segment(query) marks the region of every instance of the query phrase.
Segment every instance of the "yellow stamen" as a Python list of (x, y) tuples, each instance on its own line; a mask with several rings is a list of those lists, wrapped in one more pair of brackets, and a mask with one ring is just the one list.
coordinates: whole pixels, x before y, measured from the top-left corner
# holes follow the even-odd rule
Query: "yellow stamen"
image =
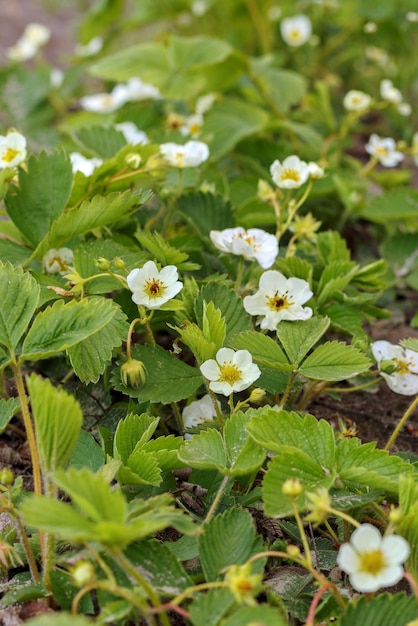
[(19, 151), (9, 147), (5, 151), (2, 155), (2, 160), (8, 163), (12, 162), (14, 159), (19, 153)]
[(296, 170), (287, 168), (288, 169), (283, 169), (282, 173), (281, 174), (281, 180), (288, 180), (288, 179), (292, 180), (296, 182), (300, 182), (300, 175)]
[(224, 362), (224, 364), (219, 366), (220, 368), (220, 380), (228, 383), (231, 385), (238, 381), (242, 379), (242, 371), (235, 365), (231, 361), (227, 362)]
[(360, 554), (360, 571), (368, 574), (375, 575), (381, 572), (386, 566), (384, 554), (379, 548), (363, 554)]
[(162, 297), (166, 289), (166, 287), (162, 281), (154, 278), (147, 281), (144, 290), (147, 295), (151, 298), (155, 298)]
[(294, 302), (290, 301), (287, 297), (287, 293), (281, 295), (277, 292), (272, 296), (266, 296), (267, 306), (272, 310), (277, 312), (283, 309), (289, 308)]

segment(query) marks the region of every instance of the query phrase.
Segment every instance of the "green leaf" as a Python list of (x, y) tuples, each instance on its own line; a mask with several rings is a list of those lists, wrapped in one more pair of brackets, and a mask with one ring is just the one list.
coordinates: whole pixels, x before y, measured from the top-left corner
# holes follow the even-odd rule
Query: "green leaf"
[(255, 363), (268, 367), (274, 370), (285, 371), (291, 371), (293, 368), (289, 363), (285, 354), (277, 342), (270, 337), (255, 331), (249, 331), (236, 334), (230, 342), (230, 344), (235, 350), (246, 349), (252, 354)]
[(315, 296), (318, 307), (321, 306), (331, 299), (333, 295), (342, 291), (351, 281), (357, 270), (356, 264), (350, 261), (338, 260), (330, 263), (326, 266), (322, 273)]
[(280, 68), (273, 67), (269, 65), (269, 61), (272, 57), (269, 56), (250, 60), (252, 73), (257, 79), (257, 83), (261, 84), (263, 91), (276, 103), (278, 108), (283, 112), (287, 112), (291, 106), (297, 104), (303, 97), (306, 91), (307, 85), (306, 79), (301, 75), (295, 72)]
[(362, 444), (357, 438), (353, 439), (345, 439), (338, 445), (336, 453), (336, 470), (341, 480), (365, 485), (372, 489), (382, 490), (391, 495), (397, 496), (399, 488), (399, 477), (403, 474), (412, 474), (415, 466), (384, 450), (376, 449), (376, 442)]
[(325, 333), (331, 321), (327, 318), (314, 317), (306, 320), (288, 321), (281, 321), (277, 328), (277, 335), (291, 363), (298, 365), (309, 351)]
[(221, 230), (235, 226), (235, 220), (232, 213), (231, 207), (231, 203), (218, 194), (198, 192), (182, 195), (176, 202), (175, 209), (188, 219), (190, 226), (202, 237), (208, 237), (210, 230)]
[(257, 606), (242, 606), (235, 611), (222, 622), (222, 626), (247, 626), (250, 624), (257, 624), (257, 626), (287, 626), (288, 622), (284, 617), (281, 617), (278, 613), (277, 608), (265, 605), (261, 605)]
[(119, 382), (115, 382), (117, 390), (139, 398), (141, 402), (159, 402), (167, 404), (188, 398), (203, 384), (203, 378), (199, 370), (190, 366), (166, 350), (158, 346), (143, 345), (132, 348), (132, 357), (142, 362), (145, 366), (146, 378), (144, 385), (136, 389), (124, 386), (119, 377)]
[(100, 445), (96, 441), (92, 435), (84, 430), (81, 430), (70, 459), (71, 466), (77, 469), (80, 469), (84, 467), (88, 468), (90, 471), (95, 472), (102, 468), (105, 462), (105, 458), (104, 453)]
[(364, 336), (363, 323), (363, 316), (359, 308), (346, 303), (332, 302), (323, 309), (323, 311), (330, 319), (333, 327), (334, 327), (339, 331), (355, 336)]
[(346, 240), (336, 231), (325, 231), (317, 234), (317, 243), (318, 249), (322, 262), (326, 265), (334, 261), (350, 261), (350, 252), (348, 249)]
[(130, 191), (122, 193), (114, 192), (105, 197), (96, 195), (90, 200), (84, 201), (80, 206), (69, 211), (63, 214), (53, 222), (48, 233), (38, 246), (33, 254), (33, 258), (41, 258), (50, 248), (58, 248), (62, 246), (71, 239), (79, 235), (83, 235), (96, 229), (111, 225), (115, 222), (124, 218), (139, 201), (139, 197)]
[[(189, 577), (181, 564), (170, 550), (166, 543), (162, 543), (156, 540), (148, 540), (132, 545), (127, 552), (128, 557), (135, 567), (139, 567), (141, 571), (153, 588), (164, 593), (165, 593), (169, 587), (171, 595), (177, 595), (193, 585), (193, 580)], [(163, 568), (160, 566), (164, 564)]]
[(22, 350), (21, 360), (36, 360), (43, 359), (63, 351), (94, 334), (111, 322), (118, 312), (118, 308), (109, 300), (102, 298), (94, 298), (78, 301), (71, 301), (65, 304), (61, 301), (58, 301), (38, 314), (25, 339)]
[(269, 119), (266, 112), (252, 104), (243, 101), (230, 98), (226, 98), (220, 103), (215, 105), (208, 113), (205, 119), (204, 130), (206, 135), (213, 138), (208, 142), (211, 158), (216, 160), (234, 148), (239, 141), (263, 130)]
[(400, 341), (400, 345), (404, 348), (417, 352), (418, 352), (418, 339), (416, 338), (408, 338)]
[(20, 402), (19, 398), (9, 398), (8, 400), (0, 399), (0, 434), (5, 430), (8, 424), (13, 417), (15, 415), (19, 412), (20, 408)]
[(291, 452), (303, 451), (321, 466), (331, 471), (335, 464), (335, 441), (333, 428), (324, 420), (317, 420), (313, 415), (307, 414), (303, 416), (297, 413), (274, 409), (270, 407), (264, 407), (256, 410), (252, 409), (246, 413), (251, 419), (247, 425), (247, 429), (256, 442), (267, 449), (277, 453), (286, 451)]
[(83, 417), (80, 405), (74, 397), (62, 389), (54, 387), (47, 379), (43, 379), (39, 376), (33, 374), (26, 379), (29, 393), (35, 427), (37, 444), (41, 466), (44, 474), (55, 473), (57, 469), (65, 467), (69, 461), (80, 433)]
[(404, 188), (389, 191), (375, 198), (365, 210), (362, 214), (362, 217), (373, 222), (385, 224), (390, 221), (397, 222), (403, 225), (407, 220), (415, 224), (418, 216), (418, 191), (412, 188)]
[(112, 302), (115, 312), (114, 318), (110, 320), (108, 324), (87, 337), (82, 341), (68, 348), (68, 354), (75, 373), (82, 382), (87, 383), (91, 382), (96, 383), (105, 370), (106, 366), (110, 363), (113, 354), (114, 348), (121, 346), (122, 342), (127, 337), (129, 326), (127, 319), (120, 307), (111, 301), (106, 302)]
[(118, 471), (117, 476), (118, 481), (123, 485), (131, 485), (138, 484), (158, 486), (161, 482), (161, 469), (156, 458), (152, 453), (148, 453), (143, 450), (139, 449), (133, 452), (126, 461), (126, 464), (121, 466)]
[(385, 593), (371, 598), (359, 597), (349, 603), (344, 614), (340, 619), (339, 626), (352, 626), (356, 624), (363, 626), (387, 626), (391, 624), (398, 626), (405, 626), (416, 619), (417, 613), (417, 603), (414, 596), (407, 596), (403, 593), (391, 594)]
[(203, 334), (205, 338), (209, 342), (214, 345), (214, 352), (209, 358), (213, 357), (215, 354), (224, 344), (226, 333), (226, 325), (225, 320), (219, 308), (216, 307), (214, 303), (211, 301), (208, 303), (204, 302), (203, 311), (203, 317), (202, 322)]
[(1, 303), (0, 316), (0, 343), (13, 354), (18, 343), (30, 322), (38, 304), (40, 290), (38, 285), (29, 272), (25, 272), (20, 268), (15, 268), (9, 263), (4, 264), (0, 263), (0, 299)]
[(345, 380), (365, 371), (370, 368), (371, 362), (361, 351), (351, 346), (341, 342), (333, 341), (321, 345), (314, 350), (305, 360), (299, 368), (299, 372), (307, 378), (315, 380), (334, 381)]
[(26, 246), (7, 239), (0, 238), (0, 261), (4, 263), (8, 261), (13, 265), (23, 265), (27, 259), (31, 256), (33, 250)]
[(418, 575), (418, 483), (414, 477), (410, 475), (401, 475), (399, 481), (399, 505), (402, 515), (397, 529), (408, 542), (410, 546), (410, 555), (408, 561), (408, 571), (416, 578)]
[(178, 459), (178, 452), (180, 448), (184, 446), (184, 441), (182, 437), (177, 437), (173, 435), (168, 435), (153, 439), (143, 445), (142, 449), (146, 452), (151, 452), (156, 459), (160, 468), (164, 472), (182, 467), (185, 465)]
[(70, 161), (63, 152), (55, 151), (51, 153), (42, 152), (37, 155), (31, 155), (27, 162), (27, 170), (19, 169), (19, 188), (10, 188), (5, 200), (8, 213), (15, 224), (30, 243), (35, 246), (45, 237), (54, 221), (61, 215), (66, 207), (70, 194), (73, 181), (72, 168)]
[(202, 328), (204, 303), (213, 302), (220, 311), (226, 322), (226, 328), (225, 345), (228, 345), (233, 336), (244, 331), (251, 330), (251, 321), (243, 306), (242, 301), (235, 293), (232, 289), (221, 283), (216, 282), (212, 282), (203, 286), (196, 299), (195, 306), (197, 321)]
[(118, 459), (125, 463), (134, 451), (141, 448), (153, 435), (159, 423), (159, 418), (152, 417), (146, 414), (139, 415), (131, 414), (124, 419), (119, 421), (114, 437), (113, 448), (113, 454), (114, 458)]
[(75, 133), (75, 138), (85, 149), (103, 159), (109, 159), (116, 155), (119, 150), (126, 146), (126, 142), (122, 133), (112, 126), (90, 126), (88, 127), (82, 128)]
[(158, 232), (150, 233), (151, 232), (137, 231), (136, 236), (142, 247), (146, 248), (161, 265), (175, 265), (179, 270), (188, 271), (198, 268), (197, 264), (187, 262), (189, 255), (166, 242)]
[(227, 456), (223, 439), (221, 434), (215, 429), (210, 428), (200, 433), (194, 435), (192, 439), (186, 442), (185, 447), (179, 451), (179, 457), (185, 464), (197, 469), (221, 469), (225, 470), (227, 466)]
[(229, 589), (217, 588), (210, 589), (205, 593), (199, 594), (190, 606), (190, 616), (193, 626), (218, 626), (220, 620), (232, 607), (236, 603), (232, 593)]
[(261, 537), (257, 538), (251, 515), (243, 509), (233, 508), (214, 518), (204, 525), (204, 531), (198, 538), (199, 557), (206, 580), (210, 582), (218, 579), (223, 575), (219, 572), (229, 566), (243, 564), (261, 549), (262, 542)]
[(9, 589), (3, 596), (0, 603), (4, 608), (13, 604), (28, 602), (37, 599), (46, 597), (49, 594), (43, 582), (37, 582), (39, 583), (26, 584), (13, 589)]
[(293, 510), (290, 498), (283, 494), (282, 488), (284, 483), (290, 479), (299, 479), (304, 488), (304, 492), (294, 500), (299, 511), (306, 508), (306, 492), (313, 492), (323, 487), (330, 488), (335, 480), (335, 475), (333, 471), (328, 469), (313, 459), (301, 450), (287, 450), (274, 457), (268, 466), (263, 482), (263, 491), (264, 511), (267, 516), (281, 518), (293, 515)]

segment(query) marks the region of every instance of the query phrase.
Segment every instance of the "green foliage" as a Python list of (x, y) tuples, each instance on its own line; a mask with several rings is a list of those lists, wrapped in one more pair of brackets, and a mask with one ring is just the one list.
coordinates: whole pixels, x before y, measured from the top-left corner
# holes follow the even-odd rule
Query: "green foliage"
[(235, 221), (232, 212), (230, 202), (228, 202), (220, 195), (198, 192), (200, 193), (190, 193), (181, 196), (176, 202), (176, 210), (186, 217), (192, 228), (202, 237), (209, 235), (210, 230), (221, 230), (235, 226)]
[(384, 626), (390, 623), (396, 624), (400, 626), (405, 626), (416, 618), (417, 612), (417, 603), (414, 597), (399, 593), (394, 595), (386, 593), (373, 598), (369, 600), (364, 597), (357, 598), (355, 602), (349, 604), (344, 614), (338, 622), (339, 626), (350, 626), (355, 623), (360, 623), (364, 626)]
[(310, 379), (332, 381), (344, 380), (355, 376), (369, 369), (371, 361), (366, 357), (359, 350), (341, 342), (328, 342), (317, 347), (304, 361), (299, 369), (300, 373)]
[(5, 430), (8, 424), (13, 417), (20, 409), (20, 403), (18, 398), (9, 398), (8, 400), (0, 399), (0, 434)]
[(243, 564), (252, 556), (261, 550), (261, 540), (256, 535), (250, 514), (242, 509), (234, 508), (211, 520), (204, 526), (204, 532), (198, 537), (199, 557), (206, 580), (211, 581), (218, 579), (224, 569), (231, 565), (238, 564)]

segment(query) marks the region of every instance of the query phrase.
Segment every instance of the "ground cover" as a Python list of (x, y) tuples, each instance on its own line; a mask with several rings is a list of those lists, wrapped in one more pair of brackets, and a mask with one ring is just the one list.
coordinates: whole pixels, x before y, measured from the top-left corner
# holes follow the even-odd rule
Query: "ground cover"
[(0, 405), (0, 515), (1, 620), (6, 625), (175, 624), (198, 626), (360, 624), (412, 626), (418, 619), (417, 415), (418, 393), (418, 253), (416, 75), (414, 40), (418, 26), (418, 4), (316, 1), (302, 3), (187, 1), (26, 4), (23, 0), (7, 10), (10, 24), (2, 37), (0, 77), (0, 363), (2, 382)]

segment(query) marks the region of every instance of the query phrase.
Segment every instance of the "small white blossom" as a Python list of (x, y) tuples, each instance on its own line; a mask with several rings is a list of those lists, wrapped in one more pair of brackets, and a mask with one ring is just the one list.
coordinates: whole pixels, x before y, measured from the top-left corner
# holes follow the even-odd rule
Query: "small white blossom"
[(289, 189), (301, 187), (308, 179), (310, 174), (308, 164), (300, 159), (295, 154), (286, 158), (281, 162), (276, 159), (272, 164), (270, 168), (270, 172), (273, 180), (279, 188)]
[(209, 8), (207, 3), (203, 0), (194, 0), (191, 5), (191, 10), (192, 14), (198, 17), (205, 15), (205, 14)]
[(200, 367), (201, 372), (206, 379), (210, 381), (209, 387), (212, 391), (228, 396), (234, 392), (240, 392), (246, 389), (250, 386), (258, 379), (261, 374), (259, 367), (252, 362), (252, 357), (249, 351), (245, 350), (241, 350), (235, 351), (228, 348), (221, 348), (216, 355), (216, 359), (210, 359), (204, 362)]
[(374, 22), (366, 22), (363, 27), (363, 31), (367, 34), (374, 34), (377, 30), (377, 24)]
[(36, 54), (38, 50), (30, 41), (27, 41), (22, 38), (18, 40), (14, 46), (7, 48), (6, 53), (9, 60), (19, 62), (23, 62), (32, 59)]
[(84, 57), (88, 57), (93, 56), (98, 53), (102, 49), (104, 41), (102, 37), (96, 36), (90, 40), (87, 44), (83, 45), (84, 44), (77, 44), (75, 48), (75, 52), (76, 56), (84, 58)]
[(283, 19), (280, 25), (281, 36), (287, 45), (294, 47), (298, 47), (306, 43), (312, 35), (312, 27), (310, 19), (305, 15), (297, 15)]
[(350, 90), (345, 96), (343, 102), (344, 107), (349, 111), (354, 111), (361, 112), (366, 111), (369, 107), (371, 103), (371, 96), (361, 91), (357, 90)]
[(277, 324), (283, 320), (293, 321), (298, 320), (305, 320), (311, 317), (313, 312), (311, 308), (301, 306), (311, 298), (313, 294), (307, 281), (295, 277), (287, 278), (281, 273), (275, 270), (268, 270), (262, 274), (259, 283), (259, 291), (252, 295), (246, 296), (243, 301), (244, 308), (250, 315), (257, 316), (263, 316), (260, 323), (261, 329), (276, 330)]
[(366, 46), (365, 51), (366, 56), (368, 59), (373, 61), (382, 67), (386, 67), (389, 62), (389, 56), (385, 50), (374, 46)]
[(133, 122), (127, 121), (126, 122), (122, 122), (115, 125), (115, 128), (120, 131), (123, 135), (127, 143), (134, 145), (144, 145), (149, 143), (149, 139), (144, 131), (138, 129), (136, 125)]
[(130, 272), (127, 278), (127, 282), (129, 289), (133, 292), (132, 299), (137, 305), (142, 305), (150, 309), (156, 309), (160, 307), (169, 300), (175, 297), (181, 290), (183, 286), (182, 282), (178, 281), (178, 273), (177, 268), (173, 265), (168, 265), (159, 270), (153, 261), (147, 261), (142, 268), (136, 268)]
[(204, 115), (207, 111), (211, 109), (215, 101), (216, 97), (215, 93), (208, 93), (201, 96), (197, 99), (195, 107), (195, 113), (198, 115)]
[(4, 136), (0, 134), (0, 169), (11, 168), (15, 167), (21, 163), (26, 157), (26, 138), (21, 134), (14, 131)]
[(51, 87), (55, 88), (53, 89), (58, 89), (62, 84), (64, 80), (64, 73), (61, 69), (57, 68), (52, 68), (50, 72), (50, 81)]
[(399, 582), (403, 576), (404, 571), (402, 565), (409, 555), (410, 551), (408, 542), (402, 537), (398, 535), (390, 535), (386, 537), (382, 537), (379, 531), (372, 525), (366, 523), (357, 528), (353, 533), (349, 543), (344, 543), (340, 548), (337, 559), (338, 566), (348, 574), (353, 588), (360, 592), (368, 593), (376, 591), (382, 587), (392, 586)]
[(397, 109), (400, 115), (407, 117), (407, 116), (411, 115), (412, 111), (412, 108), (410, 104), (406, 102), (400, 102), (402, 103), (398, 104)]
[(143, 82), (140, 78), (130, 78), (124, 86), (126, 90), (126, 96), (128, 101), (140, 101), (150, 99), (154, 100), (162, 98), (161, 94), (158, 88), (151, 84)]
[(386, 167), (393, 167), (399, 164), (404, 159), (404, 155), (400, 152), (396, 150), (396, 141), (392, 138), (381, 138), (376, 134), (372, 134), (365, 148), (368, 153), (376, 158), (380, 163), (382, 165)]
[(210, 238), (214, 245), (222, 252), (240, 255), (249, 260), (255, 259), (264, 270), (272, 266), (278, 254), (278, 244), (276, 236), (269, 233), (261, 229), (255, 228), (246, 230), (240, 226), (235, 228), (230, 228), (219, 231), (214, 230), (210, 231)]
[[(196, 426), (206, 421), (211, 421), (216, 415), (216, 410), (212, 398), (208, 393), (200, 399), (192, 402), (183, 409), (182, 414), (183, 424), (186, 429)], [(216, 400), (219, 408), (221, 406), (218, 400)]]
[(42, 24), (36, 23), (29, 23), (25, 28), (23, 35), (23, 39), (31, 43), (37, 48), (44, 46), (49, 40), (51, 36), (51, 32), (49, 28)]
[(388, 79), (383, 79), (380, 84), (380, 94), (383, 99), (394, 104), (399, 104), (403, 98), (402, 94), (399, 89), (394, 87), (392, 81)]
[(267, 8), (267, 17), (269, 21), (274, 22), (278, 21), (281, 17), (282, 11), (279, 5), (273, 5)]
[(318, 163), (314, 162), (308, 162), (309, 176), (310, 178), (315, 179), (323, 178), (325, 173), (324, 174), (324, 170)]
[(45, 272), (51, 274), (59, 273), (60, 274), (64, 274), (68, 272), (69, 267), (73, 262), (74, 257), (73, 252), (70, 248), (63, 247), (58, 249), (50, 249), (44, 256), (42, 261)]
[(198, 137), (201, 131), (203, 124), (203, 116), (199, 114), (193, 114), (185, 119), (184, 123), (179, 129), (180, 133), (184, 136)]
[(104, 114), (113, 112), (121, 108), (128, 100), (128, 95), (124, 85), (121, 85), (114, 88), (111, 93), (102, 93), (87, 95), (80, 98), (80, 105), (84, 110), (96, 113), (102, 113)]
[(406, 14), (406, 18), (408, 22), (414, 23), (418, 22), (418, 12), (410, 11)]
[(371, 344), (372, 353), (377, 362), (380, 374), (385, 380), (390, 389), (395, 392), (402, 395), (414, 395), (418, 393), (418, 353), (414, 351), (404, 348), (398, 345), (394, 345), (382, 339)]
[(91, 158), (84, 157), (83, 155), (77, 152), (72, 152), (69, 156), (72, 165), (72, 169), (73, 173), (80, 172), (84, 174), (87, 177), (91, 176), (94, 170), (104, 162), (100, 159), (95, 157)]
[(179, 168), (196, 167), (198, 166), (207, 160), (209, 156), (209, 148), (204, 142), (192, 140), (183, 145), (170, 142), (166, 143), (160, 145), (160, 152), (170, 166)]

